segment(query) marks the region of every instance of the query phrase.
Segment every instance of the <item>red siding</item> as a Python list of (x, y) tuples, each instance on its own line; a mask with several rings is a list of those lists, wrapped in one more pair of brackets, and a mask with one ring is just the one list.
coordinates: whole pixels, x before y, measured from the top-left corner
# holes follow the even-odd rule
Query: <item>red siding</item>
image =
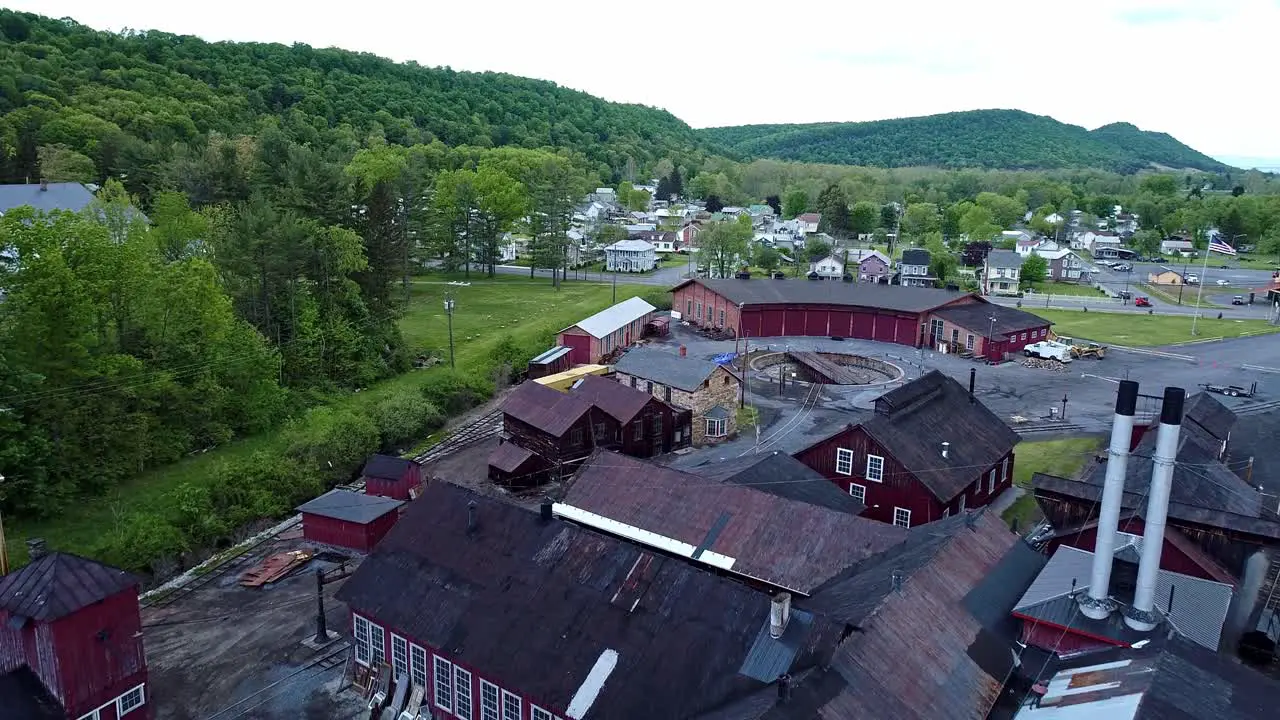
[(393, 526), (398, 518), (398, 513), (393, 511), (367, 524), (358, 523), (306, 513), (302, 513), (304, 537), (315, 542), (353, 549), (362, 552), (369, 552)]
[(829, 335), (839, 337), (850, 337), (852, 334), (851, 330), (853, 314), (851, 311), (834, 309), (829, 312)]
[(762, 326), (761, 337), (778, 337), (784, 335), (784, 312), (779, 309), (764, 309), (762, 312)]
[[(130, 588), (51, 623), (29, 623), (19, 629), (10, 628), (8, 613), (0, 612), (0, 668), (6, 671), (25, 663), (32, 669), (54, 696), (64, 705), (69, 717), (78, 718), (113, 701), (124, 692), (146, 683), (147, 673), (141, 634), (141, 624), (136, 590)], [(151, 717), (150, 701), (128, 715), (131, 720), (146, 720)], [(113, 705), (103, 710), (102, 720), (115, 720), (115, 709)]]
[(850, 336), (859, 339), (872, 339), (874, 336), (873, 332), (875, 323), (875, 314), (868, 312), (855, 311), (853, 315), (853, 328)]
[(758, 309), (744, 309), (740, 316), (740, 321), (741, 325), (739, 335), (747, 337), (760, 337), (764, 336), (762, 327), (763, 323), (763, 312)]
[(805, 330), (804, 334), (808, 336), (824, 336), (829, 335), (828, 330), (828, 311), (815, 309), (810, 309), (805, 311)]
[(1063, 655), (1115, 647), (1118, 643), (1108, 642), (1071, 632), (1066, 628), (1023, 618), (1022, 639), (1026, 644)]
[(557, 339), (558, 344), (571, 348), (570, 358), (572, 364), (588, 364), (593, 362), (593, 337), (575, 329), (571, 329), (560, 333)]
[[(1166, 539), (1163, 544), (1160, 565), (1162, 569), (1217, 582), (1222, 581), (1203, 568), (1193, 559)], [(1073, 533), (1060, 541), (1055, 541), (1051, 546), (1052, 550), (1062, 543), (1092, 553), (1096, 543), (1097, 532), (1096, 527), (1077, 533)], [(1122, 520), (1118, 529), (1122, 532), (1138, 535), (1143, 534), (1144, 524), (1141, 519), (1134, 518), (1126, 520)]]
[(421, 485), (421, 468), (415, 463), (406, 469), (405, 473), (401, 478), (394, 480), (379, 478), (364, 478), (366, 483), (365, 494), (387, 497), (407, 501), (411, 499), (410, 491)]
[[(866, 434), (860, 426), (854, 426), (796, 453), (796, 458), (846, 491), (854, 484), (865, 487), (863, 516), (887, 523), (893, 523), (895, 507), (911, 511), (911, 525), (915, 526), (940, 519), (944, 512), (958, 512), (963, 495), (965, 509), (985, 506), (1011, 485), (1015, 459), (1012, 451), (993, 466), (974, 473), (974, 479), (964, 491), (945, 504), (934, 496), (933, 492), (893, 458), (891, 454)], [(839, 447), (853, 450), (852, 475), (846, 475), (836, 472), (836, 452)], [(884, 458), (882, 481), (868, 480), (865, 476), (868, 454)], [(989, 490), (988, 473), (994, 468), (997, 480), (994, 490)]]
[(805, 310), (802, 308), (788, 308), (784, 310), (784, 331), (787, 336), (801, 336), (805, 334), (804, 328), (805, 324)]
[(885, 315), (875, 315), (874, 319), (873, 334), (872, 339), (877, 341), (886, 342), (895, 342), (896, 330), (896, 321), (894, 317)]

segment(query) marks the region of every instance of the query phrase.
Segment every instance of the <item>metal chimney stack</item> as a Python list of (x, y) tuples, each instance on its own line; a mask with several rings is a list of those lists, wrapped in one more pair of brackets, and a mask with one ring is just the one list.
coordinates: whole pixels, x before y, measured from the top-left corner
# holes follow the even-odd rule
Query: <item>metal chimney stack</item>
[(1153, 468), (1143, 535), (1143, 543), (1133, 604), (1125, 613), (1125, 622), (1136, 631), (1150, 631), (1160, 622), (1160, 616), (1154, 607), (1156, 583), (1161, 560), (1166, 522), (1186, 393), (1183, 388), (1167, 387), (1164, 394), (1153, 462)]
[(789, 622), (791, 606), (791, 595), (787, 592), (781, 592), (772, 598), (770, 612), (770, 636), (776, 640), (782, 637)]
[(1116, 403), (1097, 530), (1097, 534), (1088, 591), (1078, 598), (1081, 613), (1096, 620), (1105, 619), (1117, 606), (1108, 594), (1115, 549), (1115, 540), (1121, 509), (1139, 387), (1136, 381), (1125, 380), (1120, 382)]

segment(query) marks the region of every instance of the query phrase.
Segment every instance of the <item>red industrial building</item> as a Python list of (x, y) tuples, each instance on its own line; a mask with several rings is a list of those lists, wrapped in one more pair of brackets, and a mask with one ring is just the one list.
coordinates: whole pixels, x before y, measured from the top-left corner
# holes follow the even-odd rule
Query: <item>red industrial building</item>
[(358, 493), (346, 490), (335, 489), (296, 508), (302, 515), (304, 537), (314, 542), (343, 547), (368, 553), (386, 534), (397, 521), (403, 501), (392, 498)]
[(861, 339), (915, 346), (926, 345), (945, 352), (966, 352), (991, 360), (1003, 360), (1028, 344), (1047, 338), (1050, 322), (1031, 313), (987, 302), (977, 295), (949, 290), (863, 283), (843, 283), (765, 279), (689, 279), (673, 288), (673, 310), (681, 319), (702, 326), (725, 328), (745, 337), (819, 336)]
[(34, 541), (29, 565), (0, 578), (0, 717), (39, 720), (147, 720), (152, 717), (147, 692), (147, 669), (143, 647), (136, 577), (118, 569), (74, 555), (58, 552), (44, 554), (43, 544)]
[(935, 370), (876, 399), (874, 416), (866, 422), (847, 426), (794, 455), (798, 460), (842, 487), (867, 507), (862, 516), (909, 528), (990, 503), (1011, 484), (1018, 435), (953, 379)]
[(570, 358), (572, 364), (586, 364), (597, 363), (616, 350), (628, 347), (641, 338), (647, 324), (651, 321), (656, 308), (639, 297), (632, 297), (560, 331), (557, 338), (557, 344), (571, 348)]
[(422, 486), (421, 467), (411, 459), (379, 454), (374, 454), (368, 459), (362, 471), (362, 477), (365, 483), (365, 492), (370, 495), (377, 495), (406, 501), (414, 498)]

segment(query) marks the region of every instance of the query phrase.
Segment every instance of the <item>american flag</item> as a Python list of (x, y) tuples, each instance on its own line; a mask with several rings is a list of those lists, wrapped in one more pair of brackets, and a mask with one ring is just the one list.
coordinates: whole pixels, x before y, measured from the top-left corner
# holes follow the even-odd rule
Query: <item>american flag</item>
[(1219, 240), (1211, 240), (1208, 245), (1208, 250), (1211, 252), (1216, 252), (1231, 256), (1236, 256), (1237, 252), (1231, 245)]

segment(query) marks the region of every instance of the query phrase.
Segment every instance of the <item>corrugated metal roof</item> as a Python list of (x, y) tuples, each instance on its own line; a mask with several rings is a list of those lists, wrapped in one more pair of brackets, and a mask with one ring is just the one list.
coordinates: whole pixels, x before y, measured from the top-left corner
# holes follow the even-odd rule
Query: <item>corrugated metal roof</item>
[[(1050, 326), (1051, 322), (1032, 313), (1017, 309), (988, 303), (952, 306), (938, 310), (935, 314), (945, 320), (985, 338), (999, 339), (1012, 333)], [(993, 327), (992, 318), (996, 319)]]
[(651, 402), (658, 403), (662, 402), (648, 393), (596, 375), (586, 375), (572, 386), (569, 391), (571, 395), (598, 408), (624, 425), (630, 422)]
[(404, 504), (403, 501), (385, 497), (354, 492), (348, 490), (334, 489), (325, 494), (296, 507), (299, 512), (340, 520), (362, 524), (366, 524), (395, 511)]
[(0, 578), (0, 608), (13, 614), (44, 622), (52, 621), (71, 614), (85, 607), (139, 584), (139, 579), (122, 570), (69, 553), (52, 552), (20, 569)]
[(585, 414), (590, 411), (591, 406), (584, 399), (563, 393), (536, 382), (524, 382), (503, 403), (502, 409), (505, 414), (555, 437), (561, 437)]
[[(1161, 569), (1157, 576), (1155, 597), (1157, 607), (1179, 633), (1208, 648), (1217, 649), (1223, 625), (1233, 594), (1232, 586)], [(1014, 607), (1015, 611), (1037, 617), (1043, 614), (1036, 611), (1037, 606), (1059, 599), (1069, 599), (1073, 605), (1072, 592), (1078, 593), (1089, 589), (1093, 553), (1062, 544)], [(1086, 618), (1077, 620), (1071, 625), (1083, 631), (1089, 631)], [(1127, 637), (1113, 638), (1119, 642), (1128, 643), (1145, 636)], [(1133, 600), (1131, 595), (1115, 598), (1122, 603), (1128, 603)], [(1172, 592), (1172, 611), (1165, 613)], [(1113, 582), (1117, 572), (1113, 567)], [(1107, 638), (1112, 634), (1102, 633)], [(1123, 561), (1118, 558), (1117, 566)]]
[(650, 313), (656, 312), (656, 308), (640, 297), (632, 297), (593, 315), (581, 321), (574, 326), (597, 338), (603, 338)]
[(571, 348), (557, 345), (543, 352), (529, 361), (532, 364), (549, 364), (553, 362), (557, 359), (571, 352)]
[(700, 284), (732, 302), (744, 305), (816, 304), (889, 310), (912, 313), (921, 313), (967, 298), (978, 299), (972, 294), (938, 289), (864, 283), (815, 282), (804, 279), (779, 280), (775, 279), (692, 279), (675, 286), (674, 290), (692, 283)]
[(782, 637), (774, 639), (771, 634), (771, 622), (767, 619), (763, 622), (752, 646), (738, 671), (744, 675), (766, 683), (771, 683), (790, 669), (809, 637), (814, 620), (813, 614), (802, 610), (792, 609)]
[(525, 462), (534, 457), (534, 453), (511, 442), (504, 442), (497, 446), (491, 453), (488, 459), (488, 465), (506, 473), (515, 473)]
[(680, 356), (675, 353), (649, 347), (637, 347), (630, 350), (615, 363), (615, 371), (655, 382), (689, 392), (695, 392), (720, 366), (710, 361)]
[(415, 465), (411, 459), (381, 454), (374, 454), (368, 458), (362, 472), (363, 477), (394, 481), (402, 479), (407, 471), (412, 470)]
[[(369, 614), (415, 642), (435, 648), (544, 707), (563, 714), (606, 649), (616, 652), (616, 664), (585, 716), (585, 720), (645, 720), (694, 717), (766, 687), (763, 682), (738, 674), (769, 614), (770, 597), (741, 583), (561, 520), (542, 521), (537, 513), (445, 483), (433, 482), (337, 594), (355, 612)], [(829, 643), (839, 630), (817, 623), (797, 654), (796, 667), (816, 664), (816, 643)], [(468, 503), (475, 503), (476, 530), (467, 532)], [(629, 602), (613, 602), (623, 592)]]
[[(904, 539), (907, 530), (811, 504), (782, 498), (747, 487), (727, 484), (611, 452), (599, 451), (589, 458), (571, 482), (564, 499), (565, 504), (696, 547), (701, 547), (734, 559), (733, 572), (802, 593), (808, 593), (854, 563)], [(708, 541), (712, 530), (726, 513), (732, 515), (715, 536)]]
[(780, 497), (858, 516), (865, 509), (865, 505), (803, 463), (786, 453), (773, 451), (760, 454), (752, 454), (726, 460), (716, 461), (684, 469), (694, 474), (721, 482), (745, 486)]

